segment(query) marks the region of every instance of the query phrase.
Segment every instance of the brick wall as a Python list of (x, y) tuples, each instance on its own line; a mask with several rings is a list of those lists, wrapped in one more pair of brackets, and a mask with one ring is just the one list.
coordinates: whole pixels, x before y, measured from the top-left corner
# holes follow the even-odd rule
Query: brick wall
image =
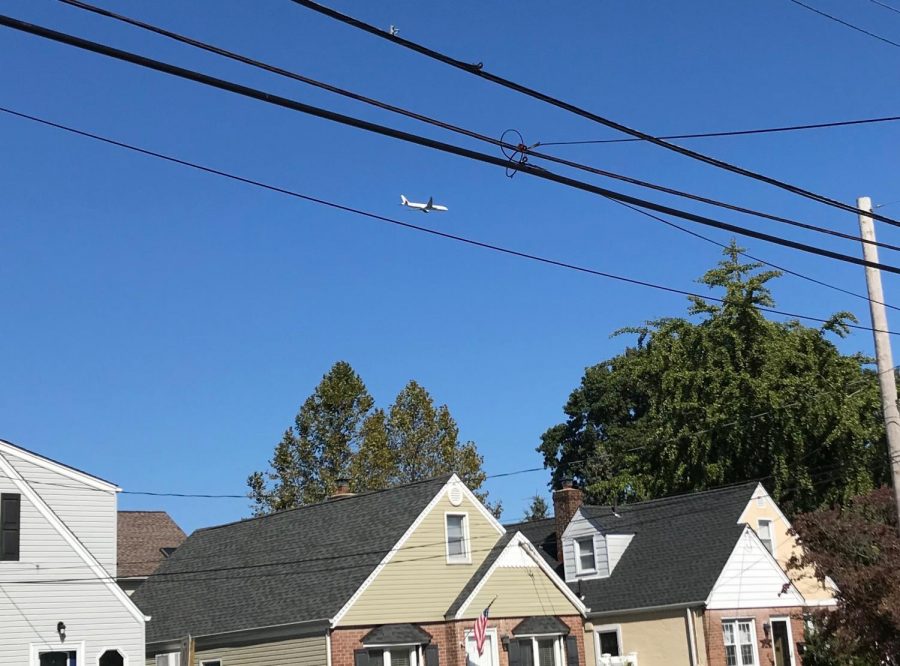
[[(466, 666), (465, 639), (465, 632), (472, 629), (473, 620), (447, 622), (415, 625), (432, 635), (432, 644), (438, 645), (441, 666)], [(354, 650), (362, 649), (361, 638), (375, 627), (337, 628), (331, 632), (331, 666), (354, 666)], [(571, 636), (575, 636), (579, 655), (579, 664), (586, 666), (585, 658), (583, 625), (581, 616), (560, 616), (560, 620), (569, 626)], [(488, 629), (497, 629), (498, 642), (500, 637), (511, 634), (512, 629), (525, 618), (502, 618), (489, 620)], [(498, 646), (500, 661), (499, 666), (510, 666), (501, 642)]]
[(794, 666), (802, 666), (802, 658), (798, 653), (796, 644), (803, 641), (804, 634), (803, 607), (793, 607), (791, 608), (749, 609), (721, 610), (706, 610), (704, 614), (704, 625), (707, 644), (706, 648), (709, 666), (726, 666), (724, 639), (722, 625), (723, 620), (744, 619), (753, 619), (755, 625), (759, 666), (775, 666), (775, 661), (771, 636), (766, 640), (763, 624), (769, 622), (772, 617), (788, 617), (791, 625), (791, 636), (794, 659)]

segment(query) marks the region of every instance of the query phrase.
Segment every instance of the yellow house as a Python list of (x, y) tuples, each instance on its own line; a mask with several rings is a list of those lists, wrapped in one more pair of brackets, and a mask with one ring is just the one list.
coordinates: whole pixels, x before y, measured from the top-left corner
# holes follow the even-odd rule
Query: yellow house
[(583, 505), (581, 492), (569, 484), (554, 493), (555, 518), (507, 526), (511, 530), (520, 530), (540, 548), (545, 557), (590, 609), (584, 626), (587, 661), (591, 666), (755, 666), (798, 666), (802, 659), (804, 616), (811, 606), (834, 605), (833, 593), (806, 572), (787, 572), (786, 563), (798, 550), (787, 519), (759, 483), (748, 484), (617, 507)]

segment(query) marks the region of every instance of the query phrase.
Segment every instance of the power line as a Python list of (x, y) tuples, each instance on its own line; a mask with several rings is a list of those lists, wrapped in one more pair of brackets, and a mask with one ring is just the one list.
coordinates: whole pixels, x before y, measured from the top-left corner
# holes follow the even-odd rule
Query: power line
[(394, 113), (515, 152), (523, 151), (523, 156), (534, 157), (642, 187), (718, 207), (857, 242), (875, 245), (900, 252), (900, 246), (868, 239), (780, 216), (766, 213), (652, 183), (533, 150), (540, 143), (530, 147), (513, 145), (479, 133), (326, 83), (311, 78), (165, 29), (79, 0), (59, 0), (65, 4), (124, 23), (199, 49), (351, 99)]
[[(859, 215), (865, 213), (856, 207), (763, 174), (721, 160), (675, 144), (627, 126), (521, 84), (486, 71), (482, 63), (472, 64), (461, 61), (395, 34), (388, 33), (370, 24), (310, 0), (291, 0), (297, 4), (425, 56), (533, 98), (565, 110), (592, 121), (691, 158), (768, 184), (815, 201)], [(900, 227), (900, 221), (889, 217), (872, 215), (873, 218)]]
[[(710, 138), (744, 136), (821, 129), (862, 125), (900, 121), (900, 116), (883, 117), (796, 125), (751, 129), (665, 135), (660, 135), (656, 137), (665, 140)], [(557, 141), (548, 142), (542, 141), (533, 145), (537, 146), (553, 146), (576, 145), (607, 144), (642, 142), (646, 140), (632, 137), (609, 139)], [(71, 0), (61, 0), (66, 3)]]
[[(508, 248), (406, 222), (319, 198), (171, 156), (81, 130), (0, 106), (0, 112), (12, 115), (71, 133), (129, 150), (239, 182), (382, 222), (461, 243), (516, 257), (592, 275), (686, 296), (703, 299), (725, 304), (724, 298), (707, 295), (596, 270), (582, 266)], [(808, 316), (766, 307), (756, 307), (758, 311), (821, 323), (830, 323), (830, 319)], [(874, 332), (873, 328), (865, 325), (846, 323), (849, 328)], [(892, 335), (900, 335), (898, 332), (888, 332)]]
[[(113, 58), (278, 106), (392, 138), (508, 169), (508, 160), (349, 116), (187, 69), (8, 17), (0, 14), (0, 25)], [(530, 175), (612, 199), (626, 202), (645, 208), (734, 233), (853, 264), (878, 268), (888, 272), (900, 274), (900, 268), (887, 264), (873, 262), (724, 222), (614, 191), (552, 172), (523, 162), (516, 169)]]
[(889, 10), (896, 13), (900, 14), (900, 10), (890, 5), (879, 0), (869, 0), (873, 3)]
[(805, 9), (842, 25), (855, 31), (866, 35), (889, 45), (900, 48), (900, 43), (896, 42), (834, 16), (802, 2), (799, 0), (788, 0), (791, 2)]

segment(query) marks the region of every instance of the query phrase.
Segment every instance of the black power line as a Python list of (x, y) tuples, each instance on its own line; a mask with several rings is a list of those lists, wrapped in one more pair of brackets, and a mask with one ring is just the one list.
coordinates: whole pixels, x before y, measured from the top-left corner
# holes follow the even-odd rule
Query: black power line
[[(508, 169), (508, 160), (342, 114), (167, 63), (15, 19), (0, 14), (0, 25), (137, 65), (271, 104), (370, 132)], [(602, 196), (727, 231), (848, 263), (876, 268), (900, 275), (900, 268), (892, 265), (874, 262), (742, 227), (621, 193), (561, 175), (523, 162), (516, 169), (530, 175)]]
[[(753, 129), (661, 135), (656, 138), (667, 140), (745, 136), (842, 127), (892, 122), (900, 121), (900, 116), (883, 117), (796, 125)], [(606, 144), (641, 142), (646, 140), (632, 137), (609, 139), (557, 141), (548, 142), (542, 141), (533, 145), (537, 146), (552, 146), (575, 145)], [(66, 3), (72, 0), (61, 0)]]
[[(506, 144), (502, 141), (468, 130), (377, 100), (284, 69), (165, 29), (79, 0), (59, 0), (65, 4), (125, 23), (191, 46), (294, 80), (304, 83), (389, 111), (505, 148), (516, 151), (519, 147)], [(775, 220), (794, 224), (793, 220), (770, 215), (665, 188), (610, 172), (593, 168), (529, 150), (528, 154), (635, 184), (721, 206)], [(867, 296), (842, 288), (742, 252), (742, 255), (788, 274), (869, 302), (877, 302), (886, 307), (900, 311), (898, 307), (872, 300)], [(727, 245), (631, 205), (622, 203), (626, 207), (678, 230), (723, 248)], [(899, 249), (895, 246), (843, 234), (837, 234), (843, 237), (892, 249)], [(640, 141), (640, 139), (629, 138), (611, 141)], [(876, 122), (876, 120), (862, 121), (850, 121), (851, 123)], [(837, 233), (815, 226), (815, 230)]]
[[(821, 203), (852, 213), (870, 215), (856, 207), (777, 179), (677, 145), (607, 118), (503, 77), (485, 71), (482, 63), (472, 64), (461, 61), (412, 41), (384, 31), (379, 28), (310, 0), (291, 0), (297, 4), (411, 50), (494, 83), (560, 108), (597, 123), (686, 156), (734, 173), (754, 179)], [(900, 227), (900, 221), (889, 217), (872, 214), (872, 218)]]
[[(453, 241), (520, 258), (596, 276), (686, 296), (704, 299), (725, 304), (724, 298), (707, 295), (596, 270), (582, 266), (520, 251), (417, 225), (319, 198), (178, 158), (30, 115), (0, 106), (0, 112), (5, 113), (108, 144), (239, 182), (382, 222)], [(831, 320), (764, 307), (756, 307), (758, 311), (821, 323), (829, 323)], [(874, 332), (873, 327), (847, 323), (849, 328)], [(893, 335), (900, 335), (895, 332), (887, 332)]]
[(873, 3), (889, 10), (896, 13), (900, 14), (900, 10), (886, 3), (879, 0), (869, 0)]
[[(497, 146), (507, 151), (520, 151), (521, 147), (442, 121), (311, 78), (165, 29), (79, 0), (59, 0), (68, 5), (128, 24), (211, 53), (272, 73), (397, 114)], [(525, 151), (529, 158), (535, 157), (638, 186), (734, 211), (849, 240), (873, 245), (900, 252), (900, 246), (868, 239), (814, 225), (693, 194), (583, 164), (533, 150), (536, 144)]]
[(872, 32), (855, 25), (837, 17), (827, 13), (798, 0), (788, 0), (791, 2), (805, 9), (851, 29), (855, 31), (866, 35), (889, 45), (900, 48), (900, 43), (896, 42)]

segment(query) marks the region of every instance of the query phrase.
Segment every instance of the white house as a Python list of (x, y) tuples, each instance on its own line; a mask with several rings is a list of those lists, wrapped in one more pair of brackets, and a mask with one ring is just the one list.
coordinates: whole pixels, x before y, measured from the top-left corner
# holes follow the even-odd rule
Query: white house
[(145, 617), (116, 582), (117, 550), (117, 489), (116, 485), (0, 440), (0, 664), (14, 666), (136, 666), (144, 664)]

